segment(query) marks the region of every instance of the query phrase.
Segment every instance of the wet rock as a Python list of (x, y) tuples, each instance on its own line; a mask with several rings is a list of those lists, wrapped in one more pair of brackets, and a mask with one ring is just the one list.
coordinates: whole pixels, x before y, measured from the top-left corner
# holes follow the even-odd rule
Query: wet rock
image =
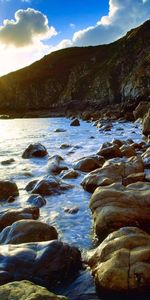
[(98, 152), (97, 154), (102, 156), (107, 159), (113, 158), (116, 157), (122, 157), (122, 155), (121, 151), (117, 145), (113, 145), (106, 147), (103, 145), (102, 146)]
[(64, 208), (64, 212), (68, 213), (69, 214), (75, 214), (79, 211), (79, 207), (75, 207), (77, 206), (73, 207), (70, 207), (66, 208), (68, 207)]
[(126, 145), (121, 146), (120, 148), (122, 155), (122, 156), (129, 157), (136, 156), (136, 152), (132, 146)]
[(45, 198), (38, 194), (34, 194), (32, 195), (27, 199), (27, 203), (35, 207), (41, 208), (42, 206), (46, 205), (46, 201)]
[(81, 267), (81, 256), (79, 251), (76, 247), (72, 247), (65, 243), (55, 240), (54, 241), (27, 243), (28, 244), (8, 245), (0, 245), (0, 257), (1, 271), (0, 284), (4, 283), (3, 273), (7, 272), (11, 281), (20, 280), (32, 280), (34, 283), (49, 287), (49, 289), (53, 288), (64, 283), (68, 283), (71, 278), (74, 277)]
[(0, 184), (0, 200), (6, 200), (11, 196), (13, 196), (14, 197), (19, 195), (19, 191), (17, 186), (16, 183), (15, 183), (11, 181), (6, 180), (2, 181), (1, 179)]
[(142, 133), (146, 136), (148, 136), (150, 133), (150, 108), (148, 112), (144, 117), (143, 122), (143, 128)]
[(60, 193), (64, 190), (66, 190), (71, 188), (74, 186), (65, 183), (61, 180), (53, 176), (48, 176), (48, 177), (37, 182), (34, 187), (32, 191), (30, 192), (33, 194), (39, 194), (44, 196), (45, 195), (50, 195)]
[(113, 139), (112, 142), (113, 145), (116, 145), (120, 148), (123, 144), (124, 146), (124, 141), (122, 141), (118, 139)]
[(70, 126), (80, 126), (80, 122), (76, 117), (75, 120), (74, 118), (70, 124)]
[(101, 167), (103, 166), (101, 165), (103, 165), (105, 161), (104, 157), (92, 156), (88, 156), (90, 157), (84, 157), (80, 159), (73, 163), (73, 166), (75, 170), (78, 170), (84, 172), (90, 172)]
[(144, 182), (145, 178), (145, 174), (143, 173), (133, 173), (135, 174), (131, 174), (124, 178), (123, 179), (123, 185), (127, 186), (127, 185), (138, 182), (141, 181), (139, 182)]
[(24, 152), (23, 151), (22, 158), (26, 159), (36, 157), (41, 158), (47, 155), (48, 153), (46, 149), (42, 144), (38, 143), (34, 144), (30, 144)]
[(67, 170), (68, 168), (68, 166), (64, 163), (64, 159), (62, 157), (58, 155), (53, 155), (55, 156), (50, 157), (48, 161), (48, 166), (47, 168), (49, 173), (54, 175), (58, 175), (62, 170)]
[(78, 172), (75, 170), (71, 169), (66, 172), (67, 171), (63, 171), (62, 175), (61, 173), (61, 178), (64, 179), (75, 179), (80, 176), (79, 172)]
[(60, 149), (67, 149), (71, 147), (71, 145), (67, 144), (62, 144), (60, 147)]
[(57, 130), (56, 128), (54, 132), (59, 133), (67, 132), (66, 131), (66, 130), (62, 128), (57, 128)]
[(141, 101), (133, 112), (133, 114), (135, 118), (135, 120), (139, 119), (140, 118), (144, 119), (143, 118), (148, 111), (150, 107), (150, 102), (142, 101)]
[(112, 123), (107, 123), (109, 124), (101, 125), (101, 124), (97, 127), (101, 129), (99, 131), (101, 132), (106, 131), (104, 132), (111, 131), (112, 127), (113, 127)]
[(36, 285), (35, 284), (31, 282), (26, 280), (21, 280), (23, 281), (17, 281), (5, 284), (5, 285), (0, 286), (0, 299), (5, 300), (50, 300), (67, 300), (67, 298), (63, 296), (59, 296), (54, 294), (54, 293), (49, 292), (46, 288)]
[(29, 192), (33, 190), (34, 186), (37, 184), (38, 180), (33, 180), (27, 184), (25, 188), (25, 190)]
[(38, 219), (39, 215), (39, 209), (36, 207), (26, 207), (28, 208), (20, 209), (10, 209), (0, 212), (0, 231), (2, 231), (5, 227), (9, 226), (15, 222), (20, 220), (27, 219)]
[(20, 220), (5, 228), (4, 228), (0, 234), (0, 244), (17, 244), (33, 242), (37, 242), (54, 240), (58, 238), (58, 234), (55, 228), (54, 227), (44, 223), (38, 221), (32, 220)]
[(138, 228), (134, 227), (124, 227), (119, 230), (114, 232), (107, 237), (103, 242), (96, 250), (89, 260), (89, 264), (92, 270), (97, 288), (101, 293), (105, 292), (109, 293), (114, 296), (119, 295), (121, 300), (123, 295), (128, 295), (132, 294), (132, 297), (140, 293), (141, 297), (145, 291), (149, 294), (150, 290), (150, 236), (146, 233)]
[(0, 163), (3, 165), (9, 165), (15, 162), (15, 161), (12, 157), (11, 159), (5, 160)]
[(127, 226), (137, 226), (146, 231), (150, 233), (150, 184), (145, 182), (139, 182), (137, 183), (131, 184), (125, 187), (121, 184), (113, 184), (109, 186), (97, 188), (91, 198), (90, 205), (93, 214), (94, 222), (94, 228), (97, 235), (100, 240), (104, 239), (108, 234), (122, 227)]

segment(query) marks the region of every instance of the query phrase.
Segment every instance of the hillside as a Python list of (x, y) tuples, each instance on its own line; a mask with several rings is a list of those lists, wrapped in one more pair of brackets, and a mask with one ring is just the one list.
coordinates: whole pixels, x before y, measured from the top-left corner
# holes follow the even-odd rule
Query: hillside
[(9, 74), (0, 78), (0, 112), (24, 112), (40, 110), (48, 110), (57, 106), (60, 111), (63, 107), (73, 109), (77, 104), (82, 111), (87, 103), (94, 106), (95, 104), (104, 105), (123, 102), (129, 100), (141, 99), (144, 100), (148, 99), (150, 88), (150, 20), (142, 25), (128, 32), (126, 36), (111, 44), (92, 47), (74, 48), (65, 49), (51, 53), (30, 66), (15, 72)]

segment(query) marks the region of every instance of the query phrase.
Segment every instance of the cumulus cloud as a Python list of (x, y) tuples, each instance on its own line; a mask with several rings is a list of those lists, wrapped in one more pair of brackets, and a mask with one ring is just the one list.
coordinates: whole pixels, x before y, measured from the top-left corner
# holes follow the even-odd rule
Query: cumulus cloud
[(132, 28), (136, 27), (142, 23), (150, 17), (150, 0), (109, 0), (109, 11), (108, 15), (102, 17), (95, 25), (79, 31), (74, 34), (72, 41), (72, 45), (82, 46), (95, 45), (109, 43), (119, 38)]
[(15, 20), (4, 20), (3, 24), (4, 25), (0, 27), (0, 43), (5, 45), (7, 46), (24, 47), (35, 43), (35, 41), (40, 40), (48, 39), (57, 34), (56, 30), (53, 26), (49, 27), (47, 17), (39, 11), (29, 8), (25, 10), (22, 9), (18, 10), (15, 14)]

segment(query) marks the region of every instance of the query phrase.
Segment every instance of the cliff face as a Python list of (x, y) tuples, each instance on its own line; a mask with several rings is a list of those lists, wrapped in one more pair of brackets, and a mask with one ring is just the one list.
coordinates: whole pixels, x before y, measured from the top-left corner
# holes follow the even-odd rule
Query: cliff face
[(79, 48), (71, 48), (58, 51), (44, 57), (44, 58), (28, 67), (0, 78), (0, 110), (5, 111), (20, 112), (24, 111), (48, 109), (52, 107), (67, 105), (67, 103), (75, 103), (78, 99), (82, 105), (87, 101), (91, 103), (106, 104), (119, 103), (127, 100), (140, 99), (148, 99), (150, 88), (150, 21), (149, 20), (139, 27), (128, 32), (126, 36), (111, 44), (93, 47)]

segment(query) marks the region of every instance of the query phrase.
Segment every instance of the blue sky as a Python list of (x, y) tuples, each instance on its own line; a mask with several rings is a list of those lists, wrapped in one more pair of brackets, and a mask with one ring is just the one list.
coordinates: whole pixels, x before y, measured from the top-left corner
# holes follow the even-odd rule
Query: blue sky
[(105, 43), (109, 43), (123, 36), (128, 30), (141, 24), (150, 17), (150, 0), (0, 0), (0, 75), (4, 74), (25, 66), (40, 58), (44, 55), (56, 50), (67, 47), (76, 46), (80, 46), (97, 45)]

